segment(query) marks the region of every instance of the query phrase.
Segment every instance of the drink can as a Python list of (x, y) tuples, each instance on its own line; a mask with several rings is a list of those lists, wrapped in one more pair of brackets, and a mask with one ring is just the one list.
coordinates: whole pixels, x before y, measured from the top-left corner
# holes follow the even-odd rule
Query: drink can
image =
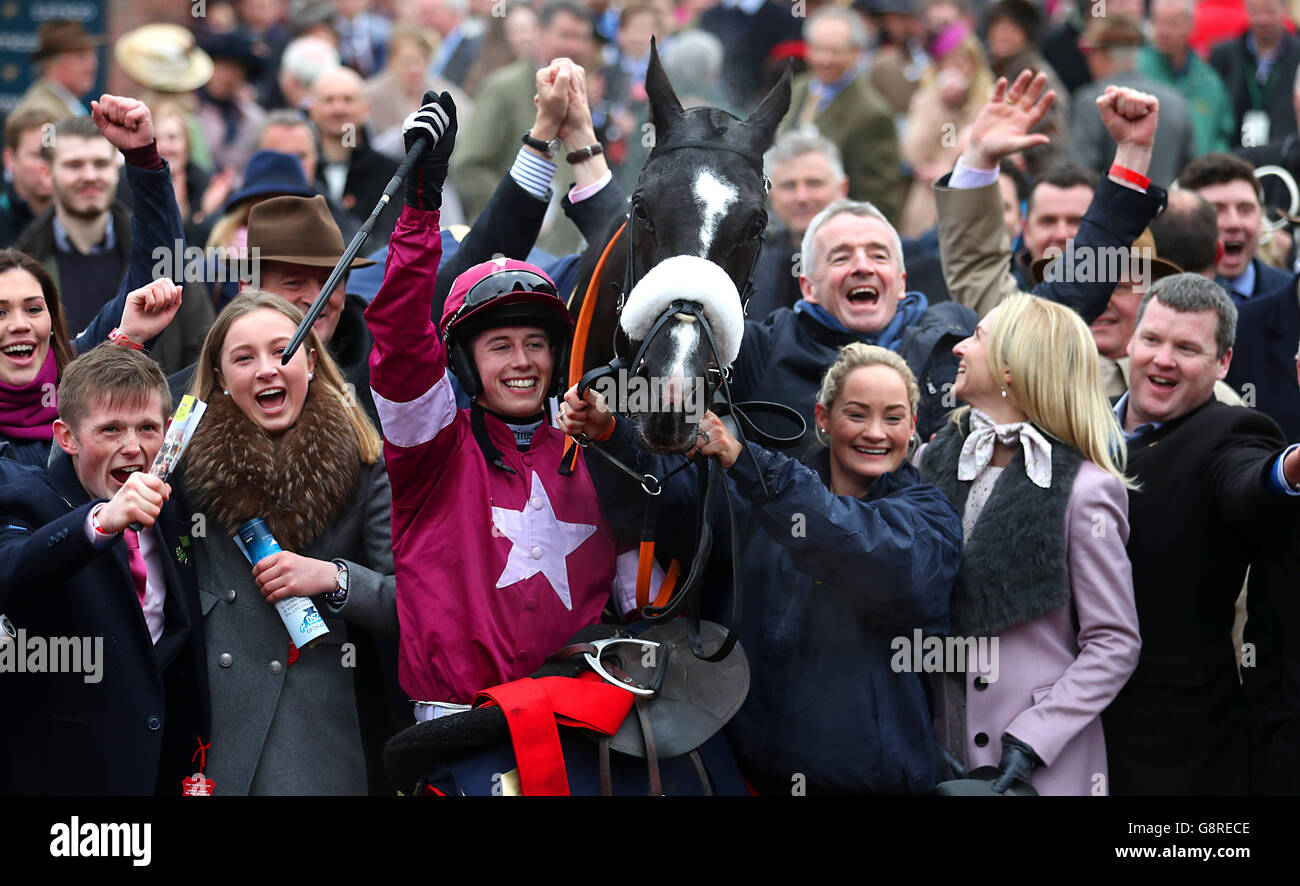
[[(294, 644), (300, 649), (307, 649), (329, 632), (324, 620), (309, 597), (291, 596), (282, 599), (274, 604)], [(262, 518), (253, 518), (239, 527), (236, 541), (252, 565), (282, 550)]]

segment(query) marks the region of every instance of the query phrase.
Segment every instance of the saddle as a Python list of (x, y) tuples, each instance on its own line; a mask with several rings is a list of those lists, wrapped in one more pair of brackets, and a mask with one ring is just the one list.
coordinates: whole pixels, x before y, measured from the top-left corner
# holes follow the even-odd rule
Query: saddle
[[(680, 620), (649, 626), (594, 625), (583, 629), (531, 677), (480, 691), (471, 710), (412, 726), (388, 741), (383, 758), (395, 785), (415, 785), (417, 793), (616, 794), (641, 793), (744, 793), (743, 782), (719, 731), (742, 705), (749, 687), (749, 664), (738, 646), (717, 663), (692, 655), (688, 624)], [(726, 634), (716, 623), (700, 622), (701, 640), (716, 649)]]

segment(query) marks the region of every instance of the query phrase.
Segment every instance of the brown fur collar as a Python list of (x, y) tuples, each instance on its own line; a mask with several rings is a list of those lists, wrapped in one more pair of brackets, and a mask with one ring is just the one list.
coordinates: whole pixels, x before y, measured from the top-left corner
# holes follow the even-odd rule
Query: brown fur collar
[(233, 535), (242, 524), (257, 516), (263, 519), (283, 550), (299, 553), (323, 532), (355, 495), (360, 476), (360, 451), (342, 402), (311, 387), (298, 421), (275, 442), (239, 409), (229, 395), (216, 392), (196, 431), (186, 455), (185, 480), (196, 505)]

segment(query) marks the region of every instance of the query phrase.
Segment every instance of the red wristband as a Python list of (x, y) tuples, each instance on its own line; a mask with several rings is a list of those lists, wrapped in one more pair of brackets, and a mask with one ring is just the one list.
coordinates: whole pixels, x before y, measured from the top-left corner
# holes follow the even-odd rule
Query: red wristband
[(132, 340), (118, 328), (114, 328), (108, 336), (108, 340), (119, 345), (133, 350), (144, 351), (145, 349), (142, 345)]
[(1109, 171), (1109, 175), (1114, 176), (1135, 185), (1144, 190), (1148, 189), (1151, 183), (1151, 179), (1118, 164), (1113, 164)]

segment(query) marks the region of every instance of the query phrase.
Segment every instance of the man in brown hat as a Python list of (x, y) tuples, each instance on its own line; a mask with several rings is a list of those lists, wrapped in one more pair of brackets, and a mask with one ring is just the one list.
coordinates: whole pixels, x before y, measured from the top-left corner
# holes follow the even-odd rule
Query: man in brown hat
[[(279, 295), (305, 312), (315, 300), (344, 251), (346, 244), (324, 197), (274, 196), (255, 205), (248, 216), (247, 243), (255, 277), (240, 282), (240, 290), (253, 287)], [(377, 415), (370, 392), (368, 360), (372, 339), (363, 317), (366, 302), (358, 295), (346, 295), (347, 277), (346, 273), (313, 327), (318, 336), (329, 349), (360, 405), (377, 421)], [(174, 396), (188, 391), (194, 370), (193, 364), (171, 376), (168, 381)], [(350, 270), (376, 264), (371, 259), (353, 258)]]
[(38, 31), (38, 46), (31, 59), (40, 68), (41, 76), (22, 97), (14, 112), (34, 106), (45, 108), (59, 120), (69, 116), (89, 116), (89, 109), (79, 100), (94, 87), (98, 71), (96, 48), (104, 42), (103, 38), (90, 35), (79, 22), (57, 19), (43, 22)]
[(1105, 174), (1116, 146), (1100, 116), (1096, 100), (1111, 86), (1132, 88), (1155, 96), (1159, 100), (1160, 120), (1148, 173), (1150, 180), (1161, 187), (1170, 187), (1184, 166), (1195, 157), (1195, 135), (1186, 101), (1176, 90), (1152, 80), (1137, 71), (1137, 58), (1144, 41), (1141, 29), (1135, 20), (1119, 14), (1092, 20), (1079, 41), (1094, 81), (1076, 90), (1072, 100), (1070, 135), (1077, 159), (1098, 174)]

